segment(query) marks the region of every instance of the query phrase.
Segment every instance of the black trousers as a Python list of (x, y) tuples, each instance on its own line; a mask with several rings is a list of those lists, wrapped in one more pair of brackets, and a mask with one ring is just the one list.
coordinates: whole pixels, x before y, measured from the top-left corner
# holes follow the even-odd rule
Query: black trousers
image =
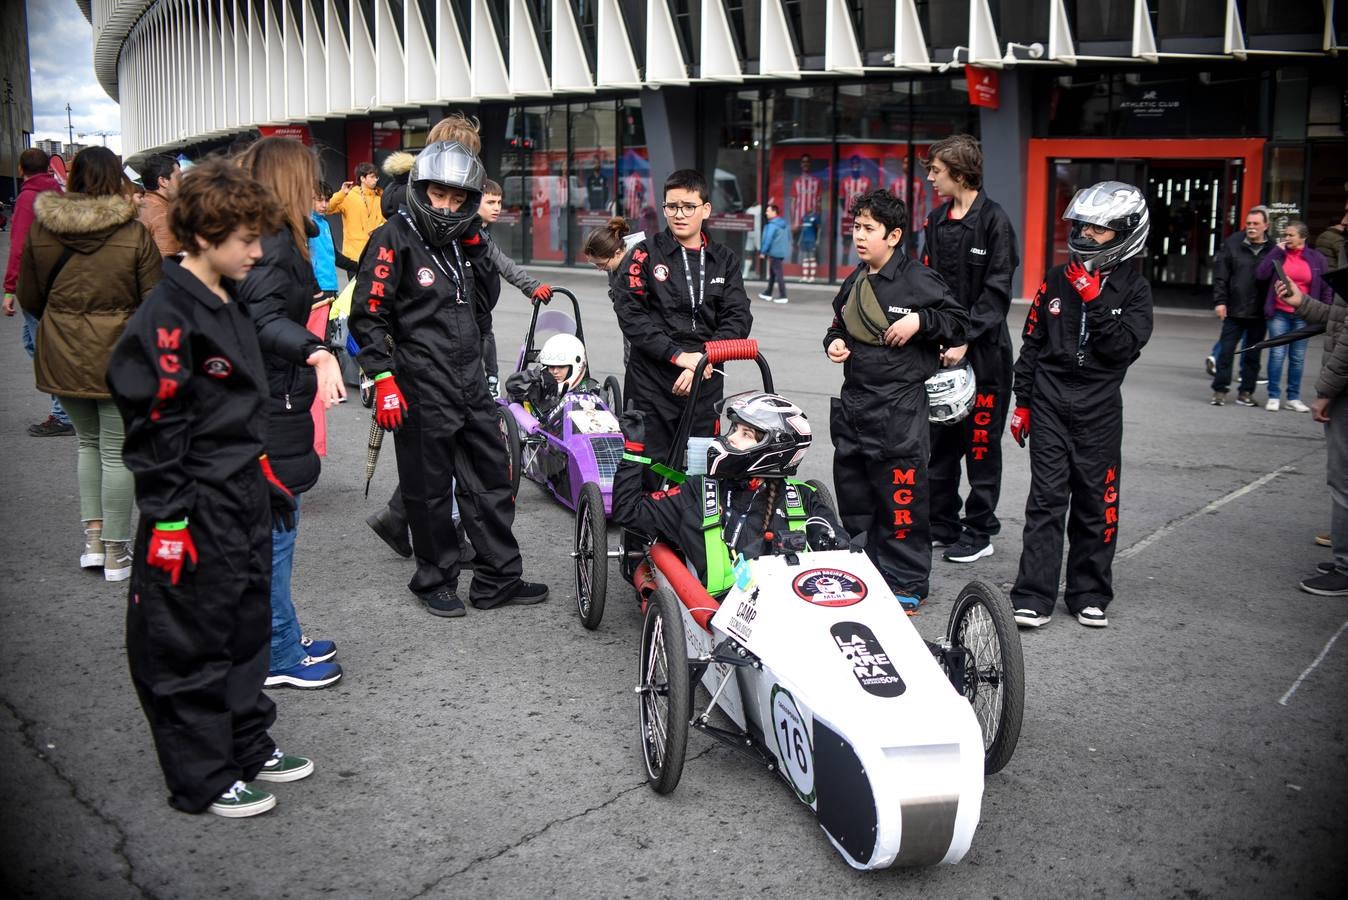
[(167, 574), (146, 564), (146, 551), (154, 523), (142, 516), (138, 527), (127, 615), (127, 653), (131, 677), (150, 728), (173, 808), (192, 813), (203, 811), (236, 781), (251, 781), (276, 748), (267, 730), (275, 720), (275, 706), (262, 690), (268, 672), (270, 632), (271, 518), (265, 482), (258, 467), (250, 467), (221, 488), (199, 482), (188, 525), (199, 556), (195, 571), (184, 571), (176, 587)]
[(439, 589), (457, 590), (461, 559), (459, 542), (453, 520), (453, 499), (456, 483), (460, 519), (475, 550), (475, 568), (468, 598), (477, 608), (490, 608), (503, 602), (523, 572), (519, 548), (512, 530), (515, 510), (504, 447), (493, 404), (477, 408), (466, 408), (457, 416), (428, 423), (425, 416), (411, 416), (394, 436), (400, 481), (395, 497), (401, 496), (410, 530), (417, 568), (408, 588), (419, 595)]
[(1031, 484), (1026, 506), (1023, 546), (1016, 582), (1010, 594), (1013, 607), (1051, 615), (1055, 605), (1062, 562), (1065, 523), (1068, 545), (1065, 604), (1072, 615), (1091, 605), (1104, 610), (1113, 598), (1112, 563), (1118, 542), (1121, 477), (1122, 401), (1117, 385), (1102, 395), (1095, 390), (1072, 392), (1059, 388), (1045, 392), (1042, 378), (1037, 380), (1031, 410), (1030, 454)]
[(496, 340), (493, 332), (489, 331), (482, 336), (481, 351), (485, 373), (489, 377), (499, 377), (499, 369)]
[[(1222, 321), (1216, 365), (1216, 371), (1212, 384), (1212, 391), (1226, 393), (1232, 382), (1235, 352), (1239, 344), (1249, 345), (1264, 340), (1268, 323), (1263, 317), (1250, 318), (1226, 316)], [(1241, 353), (1239, 393), (1253, 393), (1256, 388), (1261, 365), (1261, 351)]]
[[(974, 409), (963, 421), (950, 425), (931, 424), (931, 456), (929, 465), (931, 538), (952, 544), (964, 531), (981, 540), (1000, 533), (1000, 522), (996, 514), (1002, 479), (1002, 434), (1011, 403), (1012, 359), (1009, 345), (981, 341), (970, 345), (967, 357), (975, 375), (977, 388)], [(960, 497), (961, 462), (967, 472), (969, 491), (964, 501)]]
[(928, 594), (931, 561), (928, 482), (929, 434), (925, 386), (920, 383), (906, 386), (901, 397), (879, 409), (867, 401), (845, 396), (831, 400), (831, 432), (835, 450), (833, 468), (834, 485), (842, 525), (854, 537), (866, 534), (866, 551), (894, 593), (924, 599)]
[[(768, 275), (766, 284), (763, 292), (769, 296), (786, 297), (787, 293), (786, 283), (784, 279), (783, 268), (784, 259), (775, 257), (768, 257)], [(774, 282), (781, 293), (773, 295), (773, 289)]]
[[(627, 369), (624, 387), (624, 402), (627, 408), (644, 412), (646, 456), (654, 461), (669, 464), (676, 448), (672, 446), (680, 420), (688, 406), (688, 397), (675, 397), (671, 392), (677, 372), (666, 377), (662, 371), (639, 365), (634, 360)], [(712, 378), (703, 383), (700, 390), (690, 436), (708, 436), (718, 433), (718, 419), (714, 406), (722, 398), (723, 376), (715, 373)], [(660, 479), (647, 468), (643, 475), (643, 486), (648, 490), (658, 489)]]

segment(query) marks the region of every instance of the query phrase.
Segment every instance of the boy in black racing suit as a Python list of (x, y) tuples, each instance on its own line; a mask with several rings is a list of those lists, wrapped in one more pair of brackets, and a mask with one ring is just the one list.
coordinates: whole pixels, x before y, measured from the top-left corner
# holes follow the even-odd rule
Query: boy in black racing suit
[(1104, 611), (1112, 599), (1112, 561), (1117, 544), (1121, 477), (1122, 404), (1121, 385), (1129, 366), (1138, 358), (1152, 331), (1152, 297), (1148, 282), (1134, 266), (1120, 264), (1145, 249), (1149, 222), (1145, 200), (1138, 188), (1118, 182), (1104, 182), (1078, 192), (1063, 217), (1074, 224), (1069, 239), (1072, 262), (1049, 271), (1028, 312), (1014, 374), (1015, 409), (1010, 421), (1010, 433), (1022, 447), (1030, 436), (1031, 485), (1026, 507), (1023, 547), (1016, 581), (1010, 595), (1017, 624), (1036, 628), (1048, 622), (1056, 603), (1066, 516), (1069, 545), (1064, 602), (1081, 624), (1100, 628), (1108, 624)]
[(878, 190), (857, 197), (852, 204), (853, 239), (861, 263), (844, 283), (833, 303), (835, 315), (822, 342), (830, 360), (844, 365), (844, 379), (839, 398), (831, 402), (831, 424), (834, 447), (834, 481), (843, 522), (853, 534), (867, 533), (866, 551), (901, 604), (912, 612), (928, 594), (931, 559), (928, 513), (927, 468), (930, 444), (926, 380), (938, 371), (940, 348), (963, 344), (969, 315), (951, 294), (941, 277), (897, 250), (908, 222), (906, 205), (886, 190)]
[(644, 413), (633, 410), (624, 415), (625, 452), (613, 482), (613, 519), (626, 527), (667, 539), (679, 550), (713, 596), (723, 595), (734, 584), (733, 565), (735, 557), (755, 558), (772, 552), (797, 532), (804, 538), (796, 549), (830, 550), (848, 546), (848, 539), (832, 510), (813, 487), (787, 476), (795, 472), (812, 440), (808, 422), (798, 406), (777, 395), (760, 392), (747, 392), (724, 399), (717, 407), (729, 419), (725, 434), (715, 439), (690, 441), (690, 468), (708, 472), (691, 476), (685, 484), (652, 493), (642, 490), (642, 475), (651, 460), (644, 455)]
[(474, 258), (486, 251), (475, 217), (485, 176), (479, 159), (460, 143), (442, 142), (428, 145), (414, 161), (405, 207), (372, 235), (362, 259), (349, 325), (360, 347), (361, 368), (375, 375), (375, 419), (395, 434), (400, 482), (418, 567), (408, 587), (424, 601), (432, 614), (454, 618), (466, 612), (456, 592), (461, 560), (452, 512), (455, 479), (461, 519), (477, 555), (469, 600), (483, 610), (507, 603), (537, 603), (547, 598), (546, 586), (521, 581), (522, 562), (513, 532), (514, 504), (493, 401), (482, 371), (481, 336), (485, 307), (475, 302)]

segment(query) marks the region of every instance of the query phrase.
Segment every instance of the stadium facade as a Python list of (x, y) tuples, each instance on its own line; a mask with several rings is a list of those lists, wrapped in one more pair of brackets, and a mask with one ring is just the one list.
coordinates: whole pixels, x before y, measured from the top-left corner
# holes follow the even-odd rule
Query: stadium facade
[(797, 275), (800, 232), (817, 228), (820, 278), (839, 278), (848, 270), (846, 200), (860, 190), (884, 185), (903, 194), (919, 221), (931, 204), (920, 161), (929, 142), (961, 129), (984, 140), (988, 191), (1010, 211), (1022, 238), (1024, 283), (1033, 285), (1062, 244), (1058, 214), (1076, 187), (1110, 176), (1146, 185), (1153, 202), (1152, 279), (1183, 292), (1211, 282), (1211, 255), (1253, 202), (1271, 203), (1280, 218), (1305, 218), (1315, 232), (1342, 216), (1348, 172), (1348, 69), (1337, 56), (1348, 42), (1348, 0), (703, 0), (77, 0), (93, 25), (96, 76), (121, 107), (123, 142), (128, 156), (164, 149), (194, 158), (221, 149), (241, 133), (290, 134), (317, 147), (328, 179), (338, 182), (360, 162), (423, 145), (429, 125), (449, 111), (463, 110), (482, 119), (487, 168), (505, 187), (507, 213), (495, 231), (509, 253), (526, 262), (581, 263), (583, 233), (615, 211), (645, 228), (658, 227), (655, 191), (668, 171), (688, 165), (714, 174), (715, 234), (737, 247), (751, 246), (763, 202), (783, 203), (795, 238), (787, 273)]

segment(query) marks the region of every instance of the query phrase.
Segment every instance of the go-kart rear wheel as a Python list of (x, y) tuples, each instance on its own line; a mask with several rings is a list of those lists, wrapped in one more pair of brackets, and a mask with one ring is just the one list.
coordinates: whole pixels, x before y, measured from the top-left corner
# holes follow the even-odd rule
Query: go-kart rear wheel
[(666, 587), (659, 587), (648, 601), (641, 634), (640, 681), (638, 686), (641, 747), (650, 785), (658, 794), (673, 792), (680, 779), (686, 752), (691, 696), (682, 618), (678, 601)]
[(949, 619), (947, 637), (951, 647), (964, 650), (964, 671), (960, 673), (964, 694), (973, 707), (982, 730), (985, 753), (985, 773), (992, 774), (1003, 768), (1010, 760), (1017, 744), (1023, 716), (1024, 676), (1021, 644), (1009, 601), (1000, 590), (983, 582), (975, 581), (966, 585), (957, 598)]
[(504, 441), (509, 469), (512, 496), (517, 495), (521, 477), (522, 447), (521, 438), (518, 424), (508, 406), (497, 405), (498, 424)]
[(813, 488), (818, 496), (833, 513), (837, 516), (837, 506), (831, 491), (825, 483), (818, 479), (811, 479), (806, 481), (806, 485)]
[(599, 626), (605, 608), (608, 567), (608, 552), (607, 529), (602, 491), (596, 482), (587, 482), (582, 489), (576, 509), (574, 543), (574, 562), (577, 611), (584, 628), (594, 630)]
[(603, 383), (601, 396), (611, 412), (616, 416), (621, 416), (623, 411), (622, 407), (623, 397), (621, 385), (616, 376), (611, 375), (606, 377)]

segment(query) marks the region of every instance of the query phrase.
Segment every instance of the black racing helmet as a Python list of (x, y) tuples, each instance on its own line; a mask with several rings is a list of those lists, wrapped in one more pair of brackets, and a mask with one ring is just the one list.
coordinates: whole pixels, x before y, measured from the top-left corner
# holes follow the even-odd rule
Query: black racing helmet
[[(716, 406), (717, 413), (726, 417), (730, 425), (743, 424), (757, 431), (761, 437), (753, 446), (743, 449), (732, 447), (728, 441), (729, 428), (724, 429), (722, 435), (713, 439), (705, 439), (705, 473), (713, 477), (736, 478), (755, 476), (768, 477), (785, 477), (795, 473), (812, 441), (811, 427), (801, 408), (780, 395), (759, 391), (738, 393), (722, 400)], [(690, 470), (697, 466), (692, 460), (694, 442), (690, 440)]]
[[(422, 237), (432, 246), (442, 247), (466, 235), (478, 213), (486, 171), (477, 156), (461, 143), (444, 141), (430, 144), (417, 155), (410, 172), (407, 196), (408, 209)], [(433, 182), (467, 191), (468, 197), (458, 211), (434, 208), (429, 198), (426, 187)]]
[[(1088, 271), (1111, 270), (1124, 261), (1142, 252), (1145, 247), (1149, 228), (1149, 218), (1145, 197), (1137, 187), (1119, 181), (1104, 181), (1078, 191), (1063, 214), (1063, 219), (1073, 223), (1068, 241), (1069, 250), (1082, 260)], [(1107, 244), (1098, 244), (1083, 233), (1083, 226), (1088, 224), (1104, 227), (1115, 232), (1115, 237)]]

